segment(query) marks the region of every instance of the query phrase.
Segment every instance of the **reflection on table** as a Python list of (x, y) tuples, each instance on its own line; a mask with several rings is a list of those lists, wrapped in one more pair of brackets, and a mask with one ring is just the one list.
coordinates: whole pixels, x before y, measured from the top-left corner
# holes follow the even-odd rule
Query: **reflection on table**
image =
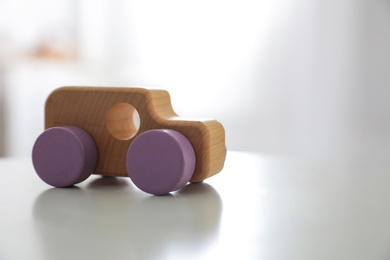
[(185, 258), (188, 250), (192, 253), (212, 245), (218, 234), (219, 225), (222, 208), (222, 202), (216, 190), (211, 186), (205, 183), (191, 184), (171, 195), (138, 197), (133, 194), (136, 188), (126, 178), (99, 178), (89, 182), (86, 188), (75, 187), (64, 189), (52, 188), (44, 191), (37, 197), (33, 209), (33, 217), (37, 227), (36, 231), (41, 239), (40, 243), (45, 254), (45, 259), (71, 259), (75, 257), (87, 259), (107, 257), (109, 259), (163, 259), (174, 252), (177, 257), (181, 256)]

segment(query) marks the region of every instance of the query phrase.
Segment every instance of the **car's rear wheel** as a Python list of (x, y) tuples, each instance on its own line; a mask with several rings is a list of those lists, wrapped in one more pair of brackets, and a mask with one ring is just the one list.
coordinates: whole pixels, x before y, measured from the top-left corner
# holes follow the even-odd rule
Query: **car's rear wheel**
[(72, 126), (62, 126), (48, 129), (41, 134), (37, 139), (34, 145), (32, 155), (33, 164), (36, 172), (41, 179), (48, 184), (57, 187), (67, 187), (83, 181), (91, 175), (96, 166), (97, 160), (97, 149), (94, 141), (90, 135), (84, 130), (78, 127)]

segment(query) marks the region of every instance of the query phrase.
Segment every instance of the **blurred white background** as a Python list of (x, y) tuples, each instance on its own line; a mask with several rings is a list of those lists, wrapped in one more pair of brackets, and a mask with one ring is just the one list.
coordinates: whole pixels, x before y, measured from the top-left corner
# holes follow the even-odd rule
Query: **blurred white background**
[(34, 141), (43, 129), (43, 110), (45, 99), (53, 89), (64, 85), (143, 86), (167, 89), (171, 95), (174, 109), (180, 116), (209, 117), (218, 119), (226, 128), (228, 149), (274, 154), (287, 154), (318, 157), (388, 158), (390, 154), (390, 88), (390, 2), (386, 0), (257, 0), (208, 1), (106, 0), (0, 0), (0, 103), (3, 113), (0, 117), (1, 153), (8, 156), (29, 156)]

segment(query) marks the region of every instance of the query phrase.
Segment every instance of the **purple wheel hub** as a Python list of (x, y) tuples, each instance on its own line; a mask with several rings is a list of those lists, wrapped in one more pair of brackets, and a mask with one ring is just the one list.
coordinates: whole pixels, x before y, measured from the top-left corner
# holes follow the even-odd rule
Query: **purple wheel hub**
[(163, 195), (181, 188), (185, 186), (192, 176), (195, 168), (195, 154), (192, 145), (184, 135), (174, 130), (159, 129), (147, 131), (138, 136), (131, 144), (127, 152), (126, 163), (128, 173), (131, 179), (137, 187), (146, 192), (157, 195)]
[(38, 137), (34, 145), (32, 155), (33, 164), (36, 172), (41, 179), (48, 184), (57, 187), (66, 187), (83, 181), (88, 178), (96, 166), (97, 160), (97, 148), (91, 136), (83, 129), (73, 126), (64, 126), (60, 127), (54, 127), (46, 130)]

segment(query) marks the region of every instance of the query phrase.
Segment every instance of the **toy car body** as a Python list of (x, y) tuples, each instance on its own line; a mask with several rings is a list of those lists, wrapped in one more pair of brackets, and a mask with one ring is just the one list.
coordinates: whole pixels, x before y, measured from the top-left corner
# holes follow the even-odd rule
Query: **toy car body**
[[(126, 155), (132, 143), (142, 134), (151, 130), (161, 130), (165, 129), (172, 130), (181, 134), (188, 140), (192, 147), (196, 160), (194, 169), (189, 182), (200, 182), (222, 170), (225, 159), (225, 132), (223, 127), (217, 120), (190, 120), (178, 117), (172, 108), (169, 93), (163, 90), (149, 90), (142, 88), (100, 87), (62, 87), (51, 93), (46, 102), (45, 111), (45, 127), (46, 131), (53, 128), (71, 126), (83, 129), (93, 140), (96, 146), (97, 154), (96, 165), (93, 170), (93, 174), (108, 176), (130, 176), (126, 167)], [(44, 162), (37, 162), (39, 156), (34, 157), (34, 149), (45, 149), (37, 147), (37, 142), (33, 150), (33, 158), (34, 166)], [(38, 174), (39, 170), (35, 167)]]

